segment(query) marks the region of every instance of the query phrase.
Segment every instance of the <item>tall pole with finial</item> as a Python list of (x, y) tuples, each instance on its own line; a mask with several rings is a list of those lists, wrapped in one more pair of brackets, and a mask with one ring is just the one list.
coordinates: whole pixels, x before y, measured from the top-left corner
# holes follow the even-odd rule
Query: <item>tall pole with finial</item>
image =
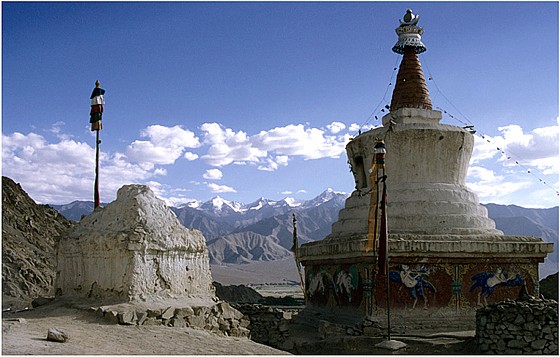
[(95, 172), (94, 193), (94, 208), (98, 207), (100, 205), (99, 188), (99, 146), (100, 142), (99, 135), (100, 130), (96, 130), (96, 145)]
[(367, 250), (374, 250), (374, 257), (377, 261), (377, 271), (379, 275), (386, 277), (387, 328), (387, 339), (391, 341), (390, 304), (390, 291), (388, 245), (387, 208), (387, 188), (386, 184), (387, 176), (385, 170), (385, 161), (386, 147), (384, 141), (379, 139), (375, 145), (374, 156), (370, 176), (370, 211), (368, 219), (368, 239)]
[(304, 298), (305, 302), (307, 302), (307, 296), (305, 288), (305, 286), (301, 269), (301, 265), (299, 259), (299, 252), (298, 254), (299, 246), (298, 238), (297, 234), (296, 221), (295, 213), (292, 213), (293, 219), (293, 244), (291, 249), (294, 254), (294, 257), (298, 272), (300, 281), (300, 287), (302, 291)]
[(100, 87), (100, 83), (98, 79), (95, 83), (95, 88), (94, 88), (90, 97), (91, 103), (90, 115), (91, 131), (96, 131), (96, 146), (95, 169), (94, 194), (94, 209), (100, 205), (99, 184), (99, 146), (101, 142), (100, 138), (99, 138), (102, 127), (102, 117), (104, 101), (104, 96), (105, 90)]

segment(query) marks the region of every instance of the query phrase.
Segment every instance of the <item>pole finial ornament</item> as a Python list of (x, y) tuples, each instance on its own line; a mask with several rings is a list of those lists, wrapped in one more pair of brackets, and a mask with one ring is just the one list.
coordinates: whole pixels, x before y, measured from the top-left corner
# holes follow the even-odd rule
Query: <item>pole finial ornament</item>
[(90, 99), (91, 103), (90, 108), (90, 115), (91, 131), (98, 131), (102, 129), (102, 121), (103, 106), (105, 103), (104, 98), (105, 90), (100, 87), (100, 81), (96, 80), (95, 85), (97, 86), (93, 90)]
[(424, 32), (422, 27), (417, 26), (419, 19), (419, 15), (413, 14), (411, 9), (408, 9), (402, 20), (400, 20), (400, 26), (394, 30), (398, 36), (398, 42), (393, 46), (392, 50), (397, 53), (404, 54), (405, 47), (410, 47), (414, 48), (415, 52), (419, 54), (426, 51), (426, 47), (421, 40), (421, 36)]

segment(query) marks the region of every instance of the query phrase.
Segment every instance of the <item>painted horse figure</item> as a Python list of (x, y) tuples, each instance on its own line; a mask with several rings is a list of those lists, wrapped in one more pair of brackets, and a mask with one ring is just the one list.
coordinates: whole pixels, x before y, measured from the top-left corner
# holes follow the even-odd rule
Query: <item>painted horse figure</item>
[(481, 302), (481, 296), (484, 300), (484, 306), (487, 305), (487, 299), (493, 292), (497, 286), (520, 286), (524, 284), (523, 279), (518, 272), (513, 277), (508, 277), (508, 273), (503, 271), (504, 268), (498, 267), (496, 272), (483, 272), (475, 274), (471, 279), (475, 281), (469, 290), (471, 292), (480, 286), (481, 290), (478, 294), (478, 298), (477, 302), (479, 306), (483, 306)]
[(342, 270), (337, 274), (335, 286), (335, 290), (337, 294), (344, 296), (348, 302), (352, 302), (352, 292), (353, 288), (352, 283), (352, 276), (348, 273)]
[(332, 277), (327, 273), (322, 270), (314, 274), (312, 273), (308, 274), (307, 295), (311, 302), (318, 305), (324, 305), (327, 303), (329, 295), (329, 287), (332, 283)]
[(427, 288), (435, 294), (437, 289), (426, 279), (430, 272), (429, 270), (423, 268), (415, 270), (411, 270), (408, 266), (403, 264), (399, 266), (399, 272), (395, 271), (389, 271), (389, 277), (391, 281), (402, 283), (406, 286), (413, 301), (412, 309), (414, 309), (418, 301), (418, 296), (420, 296), (424, 303), (424, 309), (427, 309), (428, 300), (424, 293), (424, 288)]

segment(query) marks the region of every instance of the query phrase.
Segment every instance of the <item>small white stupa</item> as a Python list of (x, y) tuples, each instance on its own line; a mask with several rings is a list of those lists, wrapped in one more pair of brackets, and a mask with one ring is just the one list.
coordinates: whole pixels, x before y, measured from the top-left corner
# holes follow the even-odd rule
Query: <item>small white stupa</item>
[(122, 302), (147, 302), (165, 299), (191, 298), (209, 302), (215, 297), (205, 239), (200, 231), (186, 228), (180, 223), (174, 213), (165, 205), (164, 201), (156, 197), (149, 187), (141, 185), (126, 185), (118, 190), (117, 199), (103, 208), (99, 207), (90, 215), (83, 218), (77, 227), (60, 240), (58, 251), (58, 265), (55, 286), (58, 295), (85, 297)]

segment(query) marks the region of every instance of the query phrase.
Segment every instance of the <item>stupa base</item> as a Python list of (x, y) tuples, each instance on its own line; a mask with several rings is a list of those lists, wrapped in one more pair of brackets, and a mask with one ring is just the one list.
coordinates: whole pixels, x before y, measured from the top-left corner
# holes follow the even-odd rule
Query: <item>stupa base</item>
[(463, 236), (447, 236), (400, 234), (392, 234), (389, 241), (389, 270), (386, 276), (378, 273), (378, 264), (373, 252), (366, 252), (367, 239), (363, 236), (330, 237), (324, 240), (303, 245), (300, 249), (300, 259), (305, 267), (306, 286), (309, 306), (347, 310), (351, 308), (365, 315), (387, 307), (387, 275), (389, 283), (391, 309), (415, 310), (430, 309), (447, 309), (459, 312), (506, 299), (516, 299), (523, 284), (531, 295), (539, 296), (538, 264), (542, 262), (553, 247), (538, 238), (491, 235)]

